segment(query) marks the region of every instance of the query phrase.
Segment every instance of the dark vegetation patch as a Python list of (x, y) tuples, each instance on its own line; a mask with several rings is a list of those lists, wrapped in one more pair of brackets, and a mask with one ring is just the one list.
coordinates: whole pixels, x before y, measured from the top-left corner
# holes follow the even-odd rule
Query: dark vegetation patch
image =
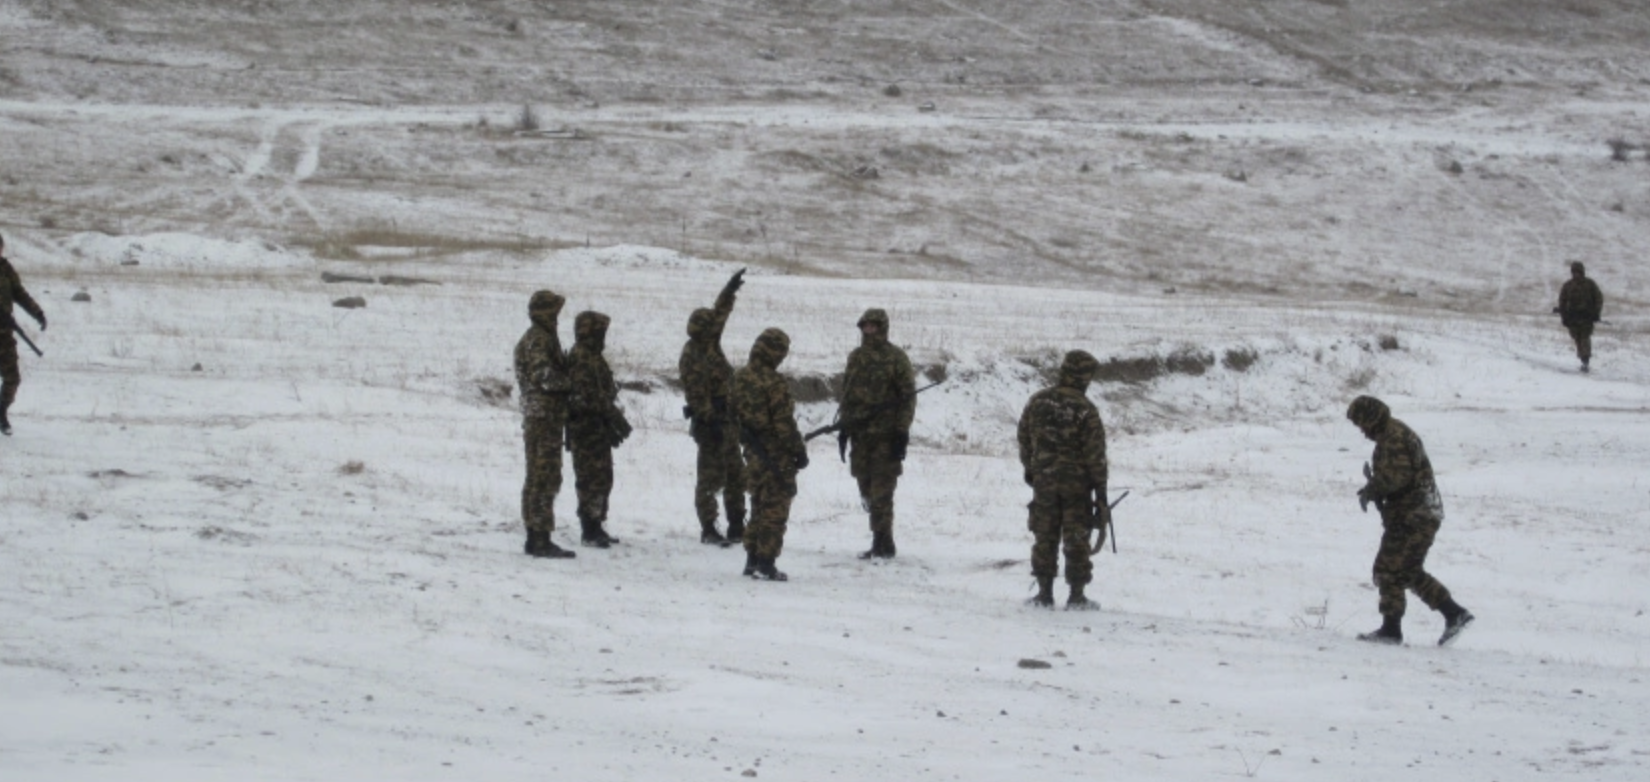
[(1239, 372), (1245, 372), (1259, 360), (1259, 354), (1251, 348), (1232, 348), (1225, 351), (1222, 360), (1222, 365), (1229, 370)]

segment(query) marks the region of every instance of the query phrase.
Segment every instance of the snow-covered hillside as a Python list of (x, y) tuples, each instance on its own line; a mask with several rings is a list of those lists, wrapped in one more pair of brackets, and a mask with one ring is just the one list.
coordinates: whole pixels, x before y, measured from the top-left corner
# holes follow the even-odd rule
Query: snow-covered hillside
[[(34, 338), (0, 471), (0, 780), (900, 779), (1641, 780), (1650, 764), (1649, 604), (1650, 357), (1643, 351), (1650, 209), (1644, 8), (1633, 2), (1098, 0), (815, 2), (269, 2), (14, 0), (0, 10), (0, 235), (52, 327)], [(805, 428), (825, 424), (859, 313), (880, 306), (927, 380), (897, 506), (898, 560), (872, 565), (854, 558), (870, 540), (854, 483), (828, 439), (815, 442), (786, 540), (784, 585), (740, 578), (741, 552), (700, 546), (692, 510), (693, 453), (673, 381), (687, 317), (741, 267), (751, 268), (723, 345), (739, 361), (763, 327), (788, 330)], [(519, 415), (496, 396), (536, 288), (567, 295), (564, 341), (581, 309), (612, 315), (608, 352), (637, 432), (617, 453), (612, 549), (549, 562), (521, 555)], [(1096, 560), (1097, 613), (1031, 610), (1026, 501), (1012, 437), (1022, 405), (1072, 347), (1108, 363), (1091, 394), (1109, 427), (1119, 551)], [(1403, 649), (1354, 641), (1379, 622), (1368, 572), (1381, 529), (1354, 499), (1370, 446), (1342, 415), (1357, 394), (1378, 394), (1427, 441), (1448, 514), (1428, 565), (1480, 619), (1453, 648), (1433, 646), (1442, 622), (1413, 600)], [(1591, 375), (1581, 375), (1551, 308), (1569, 259), (1584, 259), (1608, 297)]]

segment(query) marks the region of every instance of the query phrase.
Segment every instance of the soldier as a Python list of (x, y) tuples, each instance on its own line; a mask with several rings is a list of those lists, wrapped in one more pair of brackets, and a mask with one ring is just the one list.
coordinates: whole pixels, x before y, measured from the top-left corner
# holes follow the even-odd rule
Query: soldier
[(905, 351), (889, 342), (889, 317), (883, 309), (868, 309), (857, 322), (862, 342), (848, 357), (837, 420), (844, 424), (838, 436), (851, 451), (850, 468), (858, 483), (863, 508), (868, 512), (872, 541), (870, 549), (860, 554), (860, 559), (896, 557), (896, 547), (893, 535), (894, 494), (906, 455), (916, 405), (914, 369)]
[(617, 387), (610, 368), (602, 354), (610, 318), (600, 313), (585, 310), (575, 318), (575, 344), (568, 357), (571, 384), (567, 430), (569, 448), (572, 452), (578, 502), (577, 513), (582, 527), (581, 544), (606, 549), (619, 541), (604, 530), (613, 482), (612, 450), (620, 445), (631, 433), (631, 428), (617, 402)]
[(1383, 534), (1373, 567), (1373, 582), (1379, 591), (1379, 609), (1384, 621), (1378, 630), (1358, 635), (1359, 640), (1392, 645), (1402, 644), (1401, 621), (1406, 608), (1405, 590), (1413, 591), (1431, 608), (1442, 613), (1447, 624), (1437, 644), (1449, 645), (1475, 618), (1453, 600), (1448, 589), (1424, 570), (1424, 561), (1443, 520), (1443, 508), (1430, 462), (1420, 438), (1405, 423), (1391, 417), (1388, 406), (1376, 398), (1361, 395), (1350, 403), (1347, 416), (1375, 446), (1370, 469), (1366, 464), (1367, 483), (1358, 493), (1358, 500), (1366, 512), (1368, 503), (1375, 503), (1382, 518)]
[[(687, 404), (684, 410), (691, 419), (690, 432), (698, 450), (694, 503), (701, 529), (701, 543), (726, 546), (743, 539), (746, 509), (745, 501), (744, 464), (739, 451), (738, 426), (729, 403), (733, 370), (720, 345), (723, 329), (732, 310), (745, 270), (741, 269), (725, 285), (716, 300), (714, 309), (699, 308), (691, 314), (687, 328), (689, 339), (682, 349), (678, 366)], [(722, 494), (728, 521), (726, 538), (716, 529), (718, 492)]]
[(1083, 594), (1092, 577), (1088, 531), (1098, 523), (1100, 531), (1099, 539), (1102, 543), (1111, 518), (1107, 501), (1108, 467), (1104, 426), (1097, 409), (1084, 393), (1101, 365), (1091, 354), (1077, 349), (1066, 354), (1057, 385), (1033, 394), (1019, 419), (1018, 441), (1024, 481), (1033, 488), (1029, 527), (1035, 536), (1031, 554), (1032, 570), (1040, 591), (1028, 602), (1039, 607), (1053, 607), (1053, 581), (1058, 569), (1058, 548), (1063, 547), (1066, 560), (1065, 577), (1070, 590), (1066, 609), (1091, 610), (1100, 607)]
[(18, 362), (17, 342), (13, 332), (15, 324), (13, 308), (14, 302), (34, 318), (43, 332), (47, 327), (47, 319), (40, 307), (24, 288), (18, 275), (8, 259), (4, 257), (4, 238), (0, 236), (0, 434), (11, 435), (12, 429), (7, 413), (15, 399), (21, 380)]
[(549, 538), (555, 527), (554, 501), (562, 485), (562, 463), (563, 431), (566, 424), (568, 397), (571, 386), (567, 360), (559, 341), (557, 319), (566, 299), (548, 290), (539, 290), (532, 295), (529, 306), (531, 324), (516, 346), (514, 360), (523, 421), (522, 425), (526, 451), (526, 477), (522, 493), (522, 517), (527, 530), (525, 553), (535, 557), (574, 558), (574, 553), (558, 546)]
[(1575, 261), (1570, 264), (1572, 278), (1562, 285), (1557, 305), (1553, 311), (1561, 315), (1561, 322), (1567, 329), (1575, 344), (1577, 355), (1581, 362), (1581, 370), (1584, 374), (1590, 371), (1591, 337), (1595, 323), (1601, 320), (1603, 297), (1598, 285), (1585, 275), (1585, 267), (1581, 262)]
[(786, 382), (776, 371), (788, 353), (790, 341), (784, 331), (771, 327), (763, 331), (752, 346), (748, 363), (736, 372), (732, 381), (732, 402), (739, 425), (746, 466), (746, 483), (751, 493), (751, 518), (742, 540), (747, 553), (744, 575), (772, 581), (788, 581), (786, 574), (776, 569), (775, 562), (781, 552), (791, 503), (797, 492), (797, 472), (807, 467), (809, 460), (795, 417), (795, 406)]

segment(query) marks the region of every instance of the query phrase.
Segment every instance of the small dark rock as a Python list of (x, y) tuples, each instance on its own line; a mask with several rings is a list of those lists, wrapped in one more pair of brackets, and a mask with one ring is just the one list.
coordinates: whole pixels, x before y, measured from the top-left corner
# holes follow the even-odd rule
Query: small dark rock
[(200, 372), (204, 370), (202, 364), (197, 362), (192, 366), (190, 371), (195, 372)]
[(901, 88), (896, 84), (889, 84), (883, 89), (883, 94), (888, 97), (900, 97), (903, 93)]
[(356, 296), (352, 296), (335, 300), (331, 306), (348, 309), (363, 308), (367, 305), (364, 297)]
[(71, 302), (90, 302), (93, 300), (87, 291), (79, 291), (71, 296)]
[(936, 110), (936, 105), (932, 102), (926, 102), (921, 104), (917, 107), (919, 112), (932, 112)]
[(1024, 669), (1048, 669), (1052, 668), (1052, 664), (1045, 661), (1028, 658), (1018, 661), (1018, 667)]

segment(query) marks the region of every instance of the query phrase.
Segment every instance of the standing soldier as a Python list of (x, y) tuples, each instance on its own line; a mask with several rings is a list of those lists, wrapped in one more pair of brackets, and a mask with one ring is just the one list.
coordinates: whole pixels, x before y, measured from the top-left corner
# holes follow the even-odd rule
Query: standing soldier
[(528, 532), (524, 552), (535, 557), (574, 558), (574, 553), (557, 546), (549, 537), (555, 528), (554, 501), (562, 485), (563, 430), (567, 421), (568, 396), (571, 386), (567, 358), (562, 349), (557, 329), (557, 319), (566, 299), (548, 290), (539, 290), (532, 295), (529, 305), (530, 326), (518, 342), (514, 357), (523, 423), (523, 434), (526, 450), (526, 477), (522, 494), (522, 516)]
[(15, 398), (21, 381), (16, 339), (13, 333), (15, 327), (13, 304), (18, 305), (37, 321), (42, 332), (47, 329), (47, 319), (40, 307), (24, 288), (19, 276), (9, 261), (4, 256), (4, 238), (0, 236), (0, 434), (11, 435), (12, 430), (7, 413)]
[(1473, 615), (1453, 600), (1448, 589), (1424, 570), (1424, 561), (1443, 520), (1443, 508), (1430, 462), (1420, 438), (1405, 423), (1391, 417), (1388, 406), (1376, 398), (1361, 395), (1350, 404), (1346, 415), (1374, 445), (1373, 468), (1366, 466), (1367, 483), (1357, 494), (1360, 505), (1366, 512), (1368, 503), (1375, 503), (1382, 518), (1383, 534), (1373, 567), (1373, 581), (1379, 592), (1379, 609), (1384, 621), (1378, 630), (1358, 635), (1359, 640), (1392, 645), (1402, 644), (1401, 622), (1406, 606), (1405, 590), (1413, 591), (1431, 608), (1443, 614), (1446, 624), (1438, 645), (1448, 645), (1475, 619)]
[(1035, 393), (1026, 405), (1018, 424), (1019, 454), (1025, 482), (1033, 488), (1029, 527), (1034, 536), (1030, 562), (1040, 591), (1029, 603), (1041, 607), (1053, 607), (1053, 581), (1058, 569), (1058, 548), (1064, 548), (1066, 581), (1070, 588), (1067, 609), (1090, 610), (1100, 607), (1084, 595), (1085, 586), (1093, 579), (1088, 534), (1092, 526), (1099, 525), (1101, 543), (1111, 522), (1107, 496), (1109, 470), (1104, 427), (1097, 409), (1085, 393), (1100, 365), (1090, 353), (1078, 349), (1065, 355), (1057, 385)]
[(610, 368), (602, 354), (610, 318), (600, 313), (585, 310), (575, 319), (575, 344), (568, 357), (571, 384), (567, 430), (569, 445), (572, 452), (578, 501), (577, 513), (582, 527), (581, 544), (606, 549), (619, 541), (604, 530), (613, 482), (612, 450), (620, 445), (631, 433), (631, 428), (617, 402), (617, 387)]
[(796, 474), (809, 464), (806, 447), (796, 423), (794, 403), (785, 380), (776, 371), (788, 353), (790, 341), (784, 331), (770, 327), (760, 334), (751, 348), (749, 362), (735, 373), (732, 382), (732, 402), (739, 424), (746, 465), (746, 483), (751, 493), (751, 518), (742, 540), (748, 556), (743, 574), (771, 581), (787, 581), (787, 576), (774, 565), (781, 552), (791, 504), (797, 492)]
[(851, 451), (850, 461), (851, 473), (856, 478), (873, 537), (871, 548), (859, 555), (861, 559), (896, 557), (896, 548), (893, 533), (895, 491), (907, 452), (916, 403), (914, 370), (906, 352), (889, 342), (889, 317), (883, 309), (868, 309), (857, 323), (863, 341), (848, 357), (837, 420), (844, 425), (838, 436)]
[(1603, 296), (1597, 284), (1585, 275), (1585, 267), (1581, 262), (1575, 261), (1570, 264), (1572, 278), (1562, 285), (1557, 306), (1552, 310), (1561, 315), (1561, 322), (1567, 329), (1575, 344), (1577, 355), (1581, 362), (1581, 372), (1590, 372), (1591, 338), (1594, 326), (1602, 317)]
[[(725, 546), (742, 540), (745, 524), (744, 464), (739, 451), (738, 426), (729, 403), (733, 370), (720, 345), (720, 340), (745, 272), (742, 268), (725, 285), (716, 300), (714, 309), (699, 308), (691, 314), (687, 328), (689, 339), (682, 349), (678, 367), (687, 402), (685, 411), (691, 419), (690, 431), (698, 450), (694, 503), (701, 529), (701, 543)], [(718, 492), (722, 494), (728, 521), (726, 538), (716, 529)]]

